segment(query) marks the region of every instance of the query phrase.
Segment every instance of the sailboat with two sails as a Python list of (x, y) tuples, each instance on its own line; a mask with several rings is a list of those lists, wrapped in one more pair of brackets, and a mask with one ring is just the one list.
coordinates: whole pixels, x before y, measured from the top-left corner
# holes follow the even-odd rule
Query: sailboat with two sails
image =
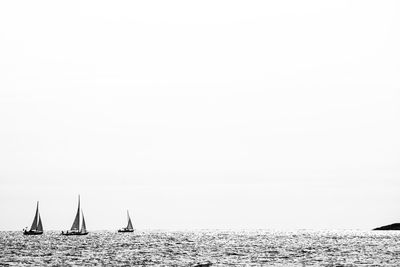
[[(62, 231), (61, 235), (68, 235), (66, 236), (73, 235), (87, 235), (88, 233), (88, 231), (86, 229), (86, 225), (83, 212), (80, 207), (80, 196), (78, 196), (78, 207), (76, 215), (72, 226), (71, 229), (66, 231), (67, 232)], [(80, 225), (80, 217), (82, 214), (82, 222)], [(81, 226), (81, 227), (78, 226), (82, 225)]]
[(129, 211), (127, 211), (127, 215), (128, 221), (127, 227), (125, 227), (121, 229), (118, 230), (118, 232), (123, 233), (130, 232), (134, 232), (133, 226), (131, 220), (130, 216), (129, 215)]
[(39, 203), (37, 200), (37, 206), (35, 216), (30, 229), (29, 231), (25, 229), (23, 230), (23, 234), (26, 235), (39, 235), (43, 234), (43, 227), (42, 222), (39, 211)]

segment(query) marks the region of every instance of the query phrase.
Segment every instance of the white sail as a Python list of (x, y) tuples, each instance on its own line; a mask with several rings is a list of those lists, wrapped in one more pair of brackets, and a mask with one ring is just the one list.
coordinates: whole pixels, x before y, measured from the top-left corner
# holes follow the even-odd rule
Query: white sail
[(71, 228), (71, 231), (79, 231), (80, 215), (80, 196), (78, 196), (78, 208), (75, 219)]
[(82, 213), (82, 222), (81, 231), (79, 232), (84, 233), (88, 232), (86, 230), (86, 225), (83, 213), (83, 210)]
[(37, 203), (37, 207), (36, 211), (35, 216), (30, 229), (31, 231), (35, 231), (37, 230), (38, 220), (39, 213), (38, 206), (38, 201)]
[(133, 228), (130, 216), (129, 217), (129, 213), (127, 210), (128, 222), (127, 229), (132, 230), (133, 230)]
[(42, 232), (43, 232), (43, 228), (41, 218), (39, 213), (39, 220), (37, 228), (37, 231)]

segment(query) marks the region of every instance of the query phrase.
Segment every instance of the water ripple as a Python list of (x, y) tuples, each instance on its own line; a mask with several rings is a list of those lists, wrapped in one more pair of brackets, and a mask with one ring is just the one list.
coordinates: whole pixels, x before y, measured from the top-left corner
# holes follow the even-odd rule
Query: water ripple
[(124, 266), (149, 266), (153, 265), (164, 266), (218, 266), (235, 265), (260, 266), (398, 266), (400, 262), (400, 232), (345, 231), (316, 232), (308, 231), (279, 232), (271, 231), (212, 231), (178, 232), (146, 231), (133, 234), (121, 234), (104, 231), (97, 231), (85, 236), (63, 236), (56, 232), (47, 232), (41, 236), (24, 236), (19, 232), (0, 232), (0, 266), (12, 266), (75, 265), (86, 266), (101, 265)]

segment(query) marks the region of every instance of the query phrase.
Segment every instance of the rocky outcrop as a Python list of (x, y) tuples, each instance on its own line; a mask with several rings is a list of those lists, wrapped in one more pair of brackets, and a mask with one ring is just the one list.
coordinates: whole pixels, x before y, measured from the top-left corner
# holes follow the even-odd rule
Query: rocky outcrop
[(373, 229), (374, 230), (400, 230), (400, 223), (395, 223), (393, 224), (392, 224), (380, 227)]

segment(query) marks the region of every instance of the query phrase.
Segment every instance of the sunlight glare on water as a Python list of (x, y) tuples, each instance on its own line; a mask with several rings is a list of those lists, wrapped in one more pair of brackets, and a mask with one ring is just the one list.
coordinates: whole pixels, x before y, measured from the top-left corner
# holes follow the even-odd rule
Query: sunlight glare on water
[(143, 231), (132, 234), (122, 234), (106, 231), (91, 232), (86, 236), (61, 236), (59, 232), (46, 232), (41, 236), (23, 236), (21, 232), (0, 232), (0, 265), (36, 266), (49, 265), (81, 265), (85, 266), (102, 265), (122, 266), (131, 265), (194, 266), (200, 263), (210, 263), (214, 266), (236, 265), (265, 266), (352, 266), (356, 265), (395, 266), (400, 265), (400, 233), (394, 232), (348, 231), (292, 231), (288, 232), (270, 231), (203, 231)]

